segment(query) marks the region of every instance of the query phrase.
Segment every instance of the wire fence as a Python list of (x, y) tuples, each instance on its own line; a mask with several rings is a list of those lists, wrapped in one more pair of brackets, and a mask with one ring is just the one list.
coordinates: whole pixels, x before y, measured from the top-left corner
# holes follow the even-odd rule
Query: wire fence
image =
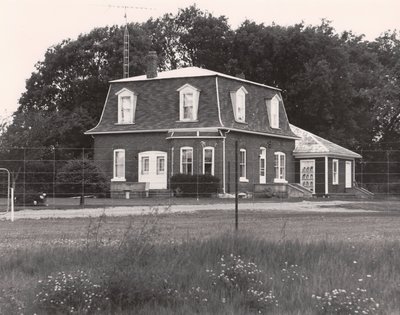
[[(133, 151), (126, 154), (124, 168), (127, 178), (126, 182), (113, 181), (116, 172), (113, 148), (104, 148), (102, 153), (86, 148), (13, 148), (0, 155), (0, 168), (6, 168), (12, 173), (11, 181), (15, 191), (15, 203), (17, 208), (25, 208), (35, 206), (44, 206), (62, 208), (85, 206), (107, 206), (159, 204), (176, 204), (188, 202), (184, 197), (197, 199), (212, 198), (212, 202), (224, 202), (224, 199), (216, 198), (224, 186), (227, 198), (235, 194), (235, 160), (228, 160), (225, 164), (225, 180), (221, 168), (216, 166), (223, 157), (217, 154), (213, 157), (214, 166), (204, 167), (204, 163), (211, 164), (208, 159), (205, 163), (201, 151), (193, 153), (185, 167), (190, 166), (189, 171), (193, 174), (191, 182), (184, 181), (190, 188), (186, 191), (177, 191), (175, 183), (181, 184), (184, 182), (171, 182), (172, 175), (180, 173), (182, 161), (178, 150), (168, 152), (168, 163), (163, 164), (157, 160), (157, 173), (153, 179), (153, 184), (166, 184), (152, 187), (142, 183), (148, 167), (138, 157), (140, 152)], [(356, 185), (372, 192), (376, 198), (400, 198), (400, 150), (369, 150), (358, 152), (364, 157), (355, 161), (355, 173)], [(281, 172), (273, 161), (273, 153), (265, 158), (267, 163), (262, 167), (258, 155), (248, 155), (244, 164), (239, 157), (238, 173), (247, 173), (248, 179), (239, 182), (241, 197), (253, 199), (258, 198), (283, 197), (276, 194), (268, 194), (267, 190), (260, 192), (253, 188), (260, 183), (260, 173), (264, 175), (266, 184), (273, 183), (277, 172)], [(284, 176), (292, 183), (299, 182), (299, 173), (288, 151)], [(0, 210), (5, 210), (7, 203), (8, 185), (6, 172), (0, 171)], [(215, 168), (214, 175), (220, 182), (202, 177), (204, 172)], [(322, 178), (325, 174), (315, 172), (315, 180)], [(216, 185), (215, 193), (209, 189), (212, 185)], [(227, 150), (227, 155), (232, 156), (232, 151)], [(118, 192), (113, 191), (118, 187)], [(239, 178), (244, 174), (238, 174)], [(157, 177), (161, 178), (159, 183)]]

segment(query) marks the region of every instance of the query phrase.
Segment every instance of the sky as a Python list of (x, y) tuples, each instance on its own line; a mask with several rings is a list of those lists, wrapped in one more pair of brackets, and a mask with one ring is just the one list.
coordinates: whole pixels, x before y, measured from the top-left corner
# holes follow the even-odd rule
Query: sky
[(93, 28), (124, 23), (124, 9), (117, 6), (125, 6), (136, 7), (127, 9), (127, 22), (143, 22), (152, 17), (156, 18), (166, 13), (177, 13), (179, 8), (185, 8), (195, 3), (202, 10), (206, 10), (216, 16), (225, 15), (233, 29), (237, 27), (246, 19), (267, 25), (273, 23), (284, 26), (292, 25), (303, 21), (307, 24), (318, 25), (322, 18), (332, 21), (332, 26), (339, 32), (349, 30), (358, 35), (364, 34), (367, 40), (373, 40), (387, 30), (400, 29), (400, 0), (248, 0), (242, 1), (224, 0), (80, 0), (0, 0), (0, 37), (3, 43), (0, 52), (0, 83), (2, 99), (0, 103), (0, 119), (9, 116), (18, 108), (18, 100), (25, 89), (25, 81), (30, 77), (36, 63), (43, 60), (47, 48), (58, 43), (67, 38), (76, 39), (80, 33), (89, 33)]

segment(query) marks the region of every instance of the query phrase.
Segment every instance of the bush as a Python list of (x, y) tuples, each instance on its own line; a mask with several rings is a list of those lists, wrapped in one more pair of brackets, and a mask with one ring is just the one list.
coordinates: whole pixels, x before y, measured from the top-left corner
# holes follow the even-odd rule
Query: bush
[(90, 160), (70, 160), (58, 171), (57, 178), (57, 193), (66, 196), (73, 196), (85, 194), (92, 194), (98, 197), (104, 197), (109, 190), (107, 179), (101, 170)]
[(197, 175), (183, 174), (176, 174), (171, 177), (171, 188), (174, 192), (175, 196), (180, 196), (191, 197), (199, 195), (200, 196), (211, 196), (211, 194), (219, 192), (218, 191), (220, 179), (212, 175), (206, 174)]

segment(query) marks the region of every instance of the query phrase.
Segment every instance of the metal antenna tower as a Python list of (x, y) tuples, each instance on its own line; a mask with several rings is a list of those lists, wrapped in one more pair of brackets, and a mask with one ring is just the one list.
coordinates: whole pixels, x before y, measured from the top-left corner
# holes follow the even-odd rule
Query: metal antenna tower
[(141, 7), (131, 6), (127, 6), (109, 5), (110, 8), (123, 8), (125, 13), (124, 12), (125, 26), (124, 32), (123, 51), (123, 78), (128, 78), (129, 76), (129, 34), (127, 18), (127, 9), (149, 10), (155, 10), (152, 8)]
[(125, 9), (125, 16), (124, 14), (125, 22), (124, 38), (123, 49), (123, 78), (128, 78), (129, 76), (129, 33), (128, 28), (126, 10), (126, 6)]

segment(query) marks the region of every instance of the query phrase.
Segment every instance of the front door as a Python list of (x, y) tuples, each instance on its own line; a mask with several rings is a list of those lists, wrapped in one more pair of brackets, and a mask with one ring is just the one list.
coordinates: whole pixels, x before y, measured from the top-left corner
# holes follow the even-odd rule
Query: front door
[(352, 186), (352, 162), (350, 161), (346, 161), (345, 168), (345, 188), (351, 188)]
[(260, 149), (259, 164), (259, 180), (260, 184), (265, 184), (266, 182), (266, 148), (261, 147)]
[(312, 192), (315, 193), (315, 160), (301, 160), (300, 163), (300, 184)]
[(149, 189), (167, 189), (167, 153), (160, 151), (147, 151), (139, 153), (138, 164), (139, 162), (138, 169), (139, 173), (138, 180), (140, 182), (149, 182)]

